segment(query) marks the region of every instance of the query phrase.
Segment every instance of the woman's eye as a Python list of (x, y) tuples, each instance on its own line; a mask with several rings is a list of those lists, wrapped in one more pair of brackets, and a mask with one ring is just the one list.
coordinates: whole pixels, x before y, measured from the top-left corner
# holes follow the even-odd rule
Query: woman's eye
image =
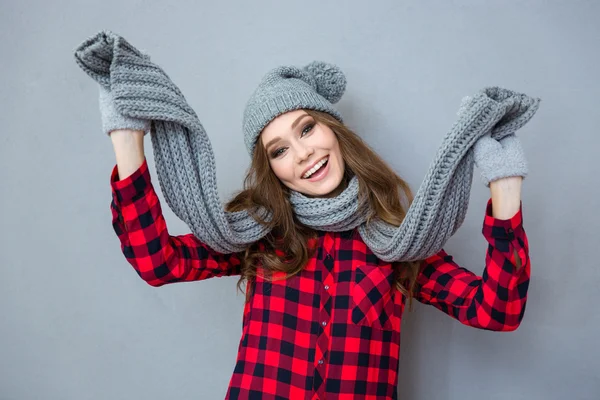
[[(303, 136), (307, 134), (314, 128), (315, 124), (315, 122), (311, 122), (305, 126), (304, 127), (301, 133), (302, 135)], [(277, 149), (271, 153), (271, 157), (275, 158), (282, 154), (285, 150), (287, 148), (283, 147)]]
[(309, 132), (314, 128), (315, 124), (313, 123), (308, 123), (303, 129), (302, 133), (305, 134)]
[(274, 159), (275, 158), (281, 154), (284, 149), (285, 148), (278, 148), (278, 149), (271, 153), (271, 155)]

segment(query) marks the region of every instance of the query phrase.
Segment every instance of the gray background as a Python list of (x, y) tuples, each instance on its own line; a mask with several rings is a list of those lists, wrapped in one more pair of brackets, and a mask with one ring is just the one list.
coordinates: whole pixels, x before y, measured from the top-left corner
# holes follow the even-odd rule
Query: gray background
[[(141, 281), (123, 256), (111, 225), (109, 175), (115, 161), (110, 140), (101, 134), (96, 85), (75, 65), (72, 49), (101, 29), (111, 29), (151, 55), (180, 87), (206, 127), (216, 154), (219, 187), (223, 200), (240, 188), (249, 161), (240, 130), (244, 104), (264, 73), (278, 64), (304, 64), (316, 58), (336, 63), (348, 74), (348, 90), (339, 107), (348, 122), (417, 190), (440, 143), (453, 122), (461, 98), (487, 85), (498, 85), (543, 98), (539, 113), (519, 132), (531, 169), (523, 187), (523, 217), (531, 248), (532, 274), (527, 310), (521, 327), (513, 333), (486, 332), (464, 326), (431, 307), (418, 305), (415, 312), (404, 314), (399, 387), (401, 399), (597, 399), (600, 391), (599, 235), (598, 166), (600, 6), (597, 1), (390, 1), (217, 2), (179, 1), (1, 1), (0, 6), (0, 214), (0, 399), (223, 399), (233, 369), (241, 330), (243, 295), (235, 292), (236, 277), (153, 288)], [(477, 179), (474, 183), (467, 221), (445, 247), (460, 264), (479, 274), (483, 271), (486, 244), (480, 231), (489, 191)], [(190, 232), (170, 211), (160, 195), (171, 235)], [(146, 137), (146, 151), (158, 193), (150, 140)]]

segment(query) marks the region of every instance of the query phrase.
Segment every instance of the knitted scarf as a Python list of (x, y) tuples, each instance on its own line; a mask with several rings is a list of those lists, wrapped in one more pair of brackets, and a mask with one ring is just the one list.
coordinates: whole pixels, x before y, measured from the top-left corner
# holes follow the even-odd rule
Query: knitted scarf
[[(216, 251), (223, 253), (240, 252), (269, 233), (268, 229), (254, 220), (247, 211), (226, 212), (218, 194), (214, 156), (209, 139), (199, 119), (178, 88), (161, 68), (123, 38), (111, 31), (102, 31), (83, 42), (75, 51), (76, 62), (92, 79), (112, 92), (117, 110), (125, 116), (152, 121), (151, 140), (160, 186), (168, 205), (178, 217), (186, 223), (196, 237)], [(416, 195), (401, 225), (396, 227), (376, 218), (367, 225), (366, 218), (370, 211), (368, 203), (358, 198), (359, 181), (356, 176), (352, 177), (346, 189), (335, 198), (309, 198), (298, 192), (291, 191), (290, 202), (299, 221), (314, 229), (328, 231), (343, 231), (356, 228), (366, 244), (379, 259), (388, 262), (422, 260), (438, 252), (462, 224), (467, 211), (474, 166), (472, 147), (481, 136), (491, 132), (492, 138), (499, 140), (517, 130), (529, 121), (538, 109), (540, 99), (497, 87), (485, 87), (460, 106), (457, 119), (443, 140)], [(262, 208), (256, 211), (269, 221), (269, 211)]]

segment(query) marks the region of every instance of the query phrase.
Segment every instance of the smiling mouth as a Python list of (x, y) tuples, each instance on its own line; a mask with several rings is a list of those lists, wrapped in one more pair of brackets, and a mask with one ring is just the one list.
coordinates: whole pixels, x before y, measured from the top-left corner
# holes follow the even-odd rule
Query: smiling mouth
[[(313, 176), (318, 173), (324, 168), (327, 166), (329, 160), (329, 156), (327, 156), (327, 157), (320, 161), (301, 178), (304, 179), (309, 179)], [(316, 167), (317, 169), (314, 168)]]

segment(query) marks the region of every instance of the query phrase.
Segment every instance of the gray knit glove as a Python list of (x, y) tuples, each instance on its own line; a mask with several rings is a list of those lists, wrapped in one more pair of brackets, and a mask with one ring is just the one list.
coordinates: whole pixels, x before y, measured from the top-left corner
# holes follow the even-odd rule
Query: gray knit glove
[[(489, 187), (490, 182), (506, 177), (517, 176), (526, 177), (528, 172), (528, 167), (520, 141), (514, 133), (508, 135), (499, 140), (499, 141), (491, 137), (491, 133), (488, 133), (477, 140), (473, 147), (474, 160), (481, 173), (481, 179), (485, 186)], [(457, 116), (466, 110), (472, 99), (470, 96), (466, 96), (461, 100), (461, 104)]]
[(486, 187), (489, 187), (489, 183), (496, 180), (507, 177), (516, 176), (526, 177), (528, 172), (528, 167), (520, 141), (514, 133), (504, 137), (499, 141), (491, 137), (491, 133), (488, 133), (477, 140), (473, 147), (474, 157), (475, 162), (481, 173), (481, 178)]
[(128, 117), (119, 113), (114, 102), (111, 92), (106, 89), (101, 85), (99, 85), (99, 106), (101, 114), (102, 126), (103, 132), (109, 136), (111, 131), (119, 129), (128, 129), (144, 131), (144, 136), (150, 131), (151, 121)]

